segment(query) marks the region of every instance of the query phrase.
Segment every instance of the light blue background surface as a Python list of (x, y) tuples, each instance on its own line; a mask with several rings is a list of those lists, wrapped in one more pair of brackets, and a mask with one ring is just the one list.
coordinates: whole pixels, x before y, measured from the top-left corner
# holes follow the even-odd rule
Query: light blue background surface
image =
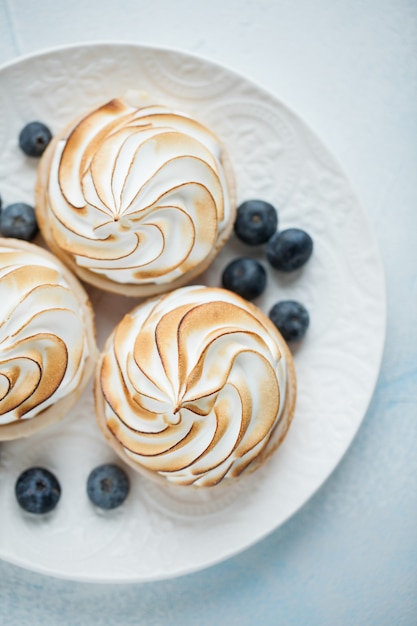
[(94, 40), (118, 40), (174, 47), (222, 63), (269, 89), (303, 117), (339, 160), (370, 215), (380, 246), (386, 271), (388, 294), (388, 329), (385, 354), (375, 396), (356, 439), (336, 471), (310, 502), (295, 516), (265, 540), (232, 559), (197, 574), (154, 584), (114, 586), (83, 585), (44, 577), (0, 562), (0, 624), (9, 626), (90, 625), (253, 625), (417, 625), (417, 94), (417, 3), (413, 0), (293, 0), (212, 0), (202, 3), (185, 0), (128, 0), (122, 3), (99, 0), (64, 2), (60, 0), (0, 0), (0, 63), (13, 59), (22, 54), (60, 44)]

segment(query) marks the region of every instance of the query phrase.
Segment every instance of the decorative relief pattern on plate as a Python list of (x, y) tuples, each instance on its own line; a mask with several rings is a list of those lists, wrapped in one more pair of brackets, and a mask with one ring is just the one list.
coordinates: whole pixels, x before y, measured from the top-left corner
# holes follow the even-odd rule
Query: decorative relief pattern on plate
[(203, 65), (199, 59), (182, 53), (172, 54), (148, 50), (141, 53), (141, 65), (145, 74), (158, 89), (162, 89), (171, 99), (174, 94), (181, 94), (181, 98), (204, 100), (215, 98), (227, 92), (232, 92), (237, 80), (232, 74), (218, 67), (214, 76), (209, 64)]
[(16, 63), (8, 74), (11, 92), (18, 114), (28, 121), (39, 119), (52, 125), (54, 129), (59, 129), (76, 115), (119, 94), (120, 89), (127, 89), (132, 79), (132, 74), (129, 62), (130, 57), (122, 47), (112, 54), (106, 53), (108, 47), (87, 47), (72, 48), (69, 55), (64, 49), (51, 55), (39, 55), (31, 58), (31, 74), (28, 78), (25, 64)]
[[(210, 124), (226, 143), (235, 167), (239, 200), (260, 196), (277, 204), (280, 227), (299, 226), (311, 232), (316, 247), (309, 265), (290, 277), (268, 269), (268, 291), (256, 302), (266, 313), (276, 300), (293, 297), (308, 305), (312, 325), (304, 342), (293, 349), (299, 384), (298, 408), (294, 422), (280, 450), (260, 470), (229, 493), (218, 492), (197, 502), (184, 496), (176, 498), (147, 483), (130, 471), (132, 492), (125, 504), (111, 516), (98, 513), (89, 503), (85, 493), (86, 477), (94, 465), (114, 459), (95, 424), (91, 387), (65, 420), (30, 440), (6, 443), (0, 449), (0, 506), (3, 512), (0, 557), (34, 570), (78, 580), (101, 581), (144, 581), (176, 576), (200, 569), (238, 552), (275, 529), (306, 502), (340, 461), (363, 419), (374, 388), (382, 354), (385, 326), (385, 299), (382, 267), (370, 227), (342, 171), (327, 150), (298, 117), (275, 99), (241, 77), (208, 62), (183, 54), (140, 46), (103, 44), (70, 47), (24, 59), (0, 69), (0, 102), (8, 94), (0, 129), (0, 193), (7, 201), (32, 200), (36, 163), (21, 156), (15, 140), (24, 121), (39, 118), (56, 130), (79, 113), (132, 87), (147, 89)], [(12, 491), (19, 471), (41, 460), (56, 471), (64, 490), (58, 509), (43, 520), (28, 519), (18, 508)], [(133, 306), (134, 300), (90, 290), (97, 316), (99, 345), (124, 313)], [(250, 250), (233, 237), (199, 281), (218, 286), (225, 263), (237, 254), (250, 254), (264, 261), (263, 250)], [(23, 197), (11, 197), (18, 189)]]
[(216, 104), (204, 110), (205, 119), (215, 128), (224, 142), (229, 148), (232, 160), (239, 173), (237, 184), (238, 200), (242, 201), (250, 196), (258, 196), (276, 202), (278, 207), (282, 207), (294, 189), (302, 163), (302, 154), (299, 148), (296, 131), (278, 108), (273, 109), (260, 101), (243, 96), (238, 99), (234, 96), (226, 100), (216, 101)]
[(195, 519), (197, 517), (213, 515), (223, 512), (228, 507), (232, 505), (235, 501), (248, 487), (247, 481), (242, 480), (231, 486), (224, 488), (219, 488), (211, 493), (209, 492), (190, 490), (179, 487), (168, 488), (144, 480), (142, 486), (144, 495), (148, 497), (151, 503), (156, 506), (165, 514)]

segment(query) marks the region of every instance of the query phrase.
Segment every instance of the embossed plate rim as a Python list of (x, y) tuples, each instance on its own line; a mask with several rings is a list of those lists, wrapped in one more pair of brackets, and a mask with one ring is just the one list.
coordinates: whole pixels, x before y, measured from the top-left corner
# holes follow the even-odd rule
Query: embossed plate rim
[[(17, 565), (45, 574), (87, 582), (141, 582), (171, 578), (193, 572), (213, 565), (240, 552), (263, 538), (282, 524), (300, 508), (317, 490), (327, 479), (344, 455), (355, 435), (364, 417), (372, 397), (377, 380), (383, 352), (386, 322), (386, 297), (382, 263), (368, 216), (360, 204), (340, 166), (334, 157), (330, 155), (333, 164), (354, 198), (354, 210), (360, 213), (360, 222), (364, 224), (366, 232), (365, 240), (371, 243), (372, 269), (377, 275), (378, 283), (377, 296), (379, 306), (378, 329), (379, 334), (372, 355), (372, 370), (368, 375), (366, 393), (362, 399), (360, 411), (354, 414), (354, 422), (349, 433), (341, 443), (340, 452), (326, 467), (319, 481), (307, 488), (308, 493), (288, 504), (284, 514), (278, 514), (275, 521), (269, 520), (266, 526), (252, 528), (239, 545), (231, 547), (222, 545), (220, 550), (212, 552), (209, 557), (192, 562), (181, 563), (181, 554), (169, 572), (156, 568), (151, 572), (120, 570), (116, 576), (110, 571), (83, 572), (82, 563), (72, 570), (64, 565), (45, 566), (31, 554), (23, 554), (17, 550), (11, 552), (0, 545), (0, 557)], [(327, 151), (323, 144), (296, 113), (274, 95), (237, 72), (211, 61), (186, 52), (168, 47), (160, 47), (131, 43), (106, 41), (76, 43), (38, 51), (8, 62), (0, 66), (0, 82), (4, 72), (27, 66), (32, 61), (50, 57), (56, 54), (70, 54), (77, 51), (105, 49), (109, 52), (116, 49), (127, 54), (154, 53), (165, 55), (176, 55), (182, 59), (188, 59), (210, 71), (226, 73), (230, 78), (248, 86), (258, 96), (267, 96), (270, 102), (284, 110), (311, 135), (320, 147)], [(261, 503), (272, 494), (263, 492), (263, 480), (268, 486), (275, 468), (285, 474), (288, 469), (286, 465), (286, 457), (284, 452), (284, 461), (278, 454), (269, 467), (273, 471), (266, 474), (267, 468), (263, 468), (258, 478), (254, 477), (255, 490), (259, 488)], [(223, 517), (230, 522), (228, 515), (233, 517), (234, 502), (229, 507), (214, 515), (213, 524), (217, 526), (219, 533), (223, 532)], [(242, 524), (245, 524), (245, 514), (251, 515), (250, 502), (242, 504)], [(206, 517), (199, 517), (202, 526), (194, 532), (204, 534)], [(71, 428), (76, 429), (76, 423), (72, 424), (67, 423), (62, 427), (72, 432)], [(239, 535), (240, 529), (239, 524), (233, 527), (234, 534)], [(183, 523), (180, 515), (176, 518), (179, 526)], [(175, 512), (171, 512), (170, 519), (175, 517)], [(152, 502), (152, 495), (147, 494), (145, 500), (149, 497)], [(164, 513), (158, 519), (163, 520)], [(208, 515), (207, 520), (212, 518)]]

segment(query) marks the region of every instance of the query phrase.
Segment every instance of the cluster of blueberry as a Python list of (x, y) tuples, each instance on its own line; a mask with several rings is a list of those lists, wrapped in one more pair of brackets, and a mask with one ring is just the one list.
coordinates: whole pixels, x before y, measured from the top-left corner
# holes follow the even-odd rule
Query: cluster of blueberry
[[(23, 510), (33, 514), (44, 514), (53, 510), (59, 502), (61, 495), (61, 486), (55, 475), (50, 471), (41, 467), (33, 467), (22, 472), (15, 483), (15, 493), (17, 501)], [(128, 476), (124, 470), (115, 464), (103, 464), (93, 469), (87, 480), (87, 496), (93, 504), (101, 509), (110, 510), (120, 506), (128, 496), (130, 485)]]
[[(234, 228), (235, 234), (241, 241), (250, 246), (259, 246), (265, 244), (266, 259), (274, 269), (288, 273), (299, 269), (309, 260), (313, 251), (313, 241), (310, 235), (302, 229), (296, 228), (289, 228), (281, 231), (277, 230), (278, 224), (278, 217), (276, 207), (265, 201), (256, 199), (244, 202), (238, 208)], [(222, 286), (238, 294), (246, 299), (251, 300), (261, 295), (266, 288), (267, 280), (267, 273), (265, 267), (256, 259), (249, 257), (239, 257), (228, 264), (225, 268), (222, 275)], [(299, 341), (305, 334), (309, 325), (309, 315), (304, 305), (297, 301), (291, 300), (284, 300), (276, 303), (269, 312), (270, 318), (287, 341)]]
[[(33, 206), (20, 202), (11, 204), (2, 208), (1, 198), (0, 201), (0, 231), (2, 236), (15, 238), (29, 241), (33, 239), (38, 232), (38, 226)], [(47, 126), (40, 122), (35, 121), (27, 124), (21, 131), (19, 137), (19, 146), (26, 155), (32, 157), (40, 157), (53, 137)]]

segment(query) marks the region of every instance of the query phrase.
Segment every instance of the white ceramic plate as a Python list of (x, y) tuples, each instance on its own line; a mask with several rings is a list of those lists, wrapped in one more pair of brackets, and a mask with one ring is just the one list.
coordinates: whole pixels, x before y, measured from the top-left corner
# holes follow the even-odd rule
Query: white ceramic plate
[[(302, 270), (284, 277), (270, 269), (267, 292), (256, 302), (266, 313), (276, 300), (292, 297), (303, 302), (311, 313), (311, 325), (306, 338), (294, 351), (299, 389), (297, 413), (289, 434), (278, 453), (243, 485), (226, 491), (213, 491), (196, 501), (182, 495), (171, 495), (149, 485), (131, 472), (132, 492), (125, 505), (109, 514), (99, 514), (89, 503), (85, 490), (86, 476), (95, 465), (115, 459), (96, 426), (90, 387), (76, 408), (61, 423), (30, 439), (4, 444), (1, 449), (0, 474), (0, 557), (29, 569), (71, 579), (100, 582), (147, 581), (182, 575), (211, 565), (241, 551), (271, 532), (298, 510), (332, 472), (350, 444), (366, 412), (377, 379), (385, 334), (385, 296), (383, 272), (377, 247), (368, 220), (338, 164), (307, 126), (277, 99), (245, 79), (217, 65), (178, 52), (124, 44), (94, 44), (60, 49), (25, 58), (0, 69), (0, 194), (5, 202), (32, 201), (36, 162), (23, 156), (16, 144), (21, 126), (34, 119), (46, 122), (54, 132), (76, 115), (131, 88), (146, 89), (159, 101), (174, 105), (211, 126), (227, 145), (235, 167), (239, 201), (258, 196), (277, 205), (281, 227), (297, 226), (310, 231), (315, 243), (314, 255)], [(14, 499), (14, 483), (19, 473), (28, 466), (44, 464), (57, 474), (64, 492), (56, 511), (38, 520), (22, 513)], [(90, 290), (96, 311), (100, 346), (121, 315), (133, 306), (135, 301)], [(264, 256), (232, 239), (200, 282), (219, 285), (221, 272), (227, 261), (239, 254)]]

